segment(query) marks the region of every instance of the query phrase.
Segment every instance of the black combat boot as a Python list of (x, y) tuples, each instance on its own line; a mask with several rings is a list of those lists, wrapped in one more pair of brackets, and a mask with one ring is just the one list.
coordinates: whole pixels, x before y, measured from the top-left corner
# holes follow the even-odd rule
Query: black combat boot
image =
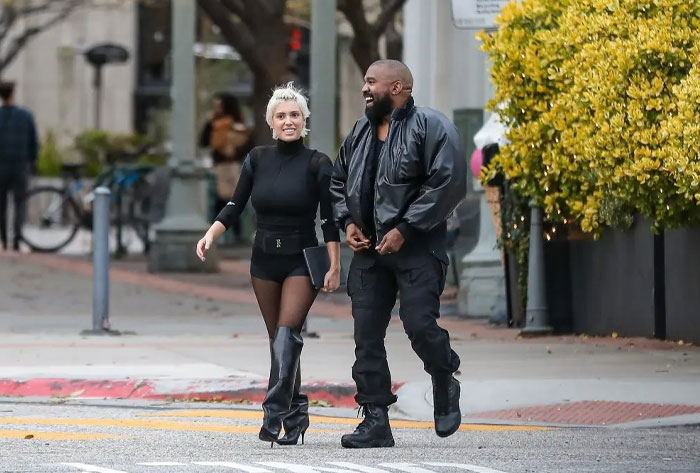
[(432, 377), (433, 390), (434, 410), (435, 431), (439, 437), (448, 437), (458, 430), (461, 423), (461, 413), (459, 404), (460, 394), (460, 383), (450, 374), (445, 375), (437, 375)]
[(278, 327), (271, 343), (271, 367), (268, 391), (262, 405), (264, 415), (263, 422), (259, 435), (260, 440), (273, 442), (277, 441), (281, 429), (283, 417), (289, 412), (295, 383), (297, 366), (303, 343), (301, 336), (298, 331), (290, 327)]
[(302, 445), (304, 442), (304, 436), (309, 424), (308, 406), (309, 406), (308, 396), (300, 392), (301, 380), (301, 375), (300, 368), (298, 365), (289, 415), (283, 418), (284, 435), (278, 439), (277, 443), (281, 445), (296, 445), (300, 436)]
[(394, 447), (394, 441), (389, 423), (388, 410), (387, 406), (382, 406), (371, 404), (362, 405), (362, 412), (365, 418), (358, 426), (352, 434), (343, 435), (341, 439), (341, 445), (346, 448), (359, 448), (390, 447)]

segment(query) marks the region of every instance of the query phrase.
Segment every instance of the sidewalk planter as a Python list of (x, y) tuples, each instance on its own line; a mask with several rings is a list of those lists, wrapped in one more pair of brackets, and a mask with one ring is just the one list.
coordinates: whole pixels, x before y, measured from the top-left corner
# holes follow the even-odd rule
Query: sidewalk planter
[(666, 294), (667, 338), (675, 340), (691, 341), (696, 344), (700, 344), (700, 227), (686, 229), (668, 230), (665, 234), (666, 282)]
[[(648, 220), (638, 219), (627, 232), (607, 230), (598, 241), (584, 240), (549, 242), (545, 246), (545, 260), (547, 275), (547, 294), (551, 326), (559, 333), (573, 332), (594, 335), (609, 335), (614, 332), (622, 336), (654, 337), (654, 270), (653, 237)], [(668, 339), (700, 343), (700, 240), (700, 227), (665, 231), (665, 244), (666, 330)]]
[(653, 271), (653, 238), (648, 221), (637, 221), (629, 231), (605, 231), (598, 241), (573, 241), (569, 243), (573, 326), (574, 332), (595, 335), (609, 335), (614, 331), (623, 336), (641, 336), (650, 337), (654, 336)]

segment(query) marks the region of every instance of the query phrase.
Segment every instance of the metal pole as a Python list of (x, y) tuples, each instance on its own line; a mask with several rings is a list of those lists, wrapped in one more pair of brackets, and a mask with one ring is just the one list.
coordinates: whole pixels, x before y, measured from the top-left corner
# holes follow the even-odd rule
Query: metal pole
[(337, 0), (312, 0), (311, 31), (311, 88), (310, 92), (311, 106), (313, 111), (311, 119), (310, 146), (330, 156), (335, 156), (336, 152), (336, 23), (335, 19)]
[(528, 270), (528, 296), (526, 312), (526, 326), (520, 333), (524, 336), (534, 336), (551, 334), (552, 329), (548, 324), (548, 309), (546, 297), (546, 287), (544, 261), (543, 216), (543, 210), (532, 201), (530, 203), (531, 213)]
[(653, 236), (653, 245), (654, 279), (653, 289), (654, 311), (654, 338), (662, 340), (666, 340), (666, 298), (665, 275), (665, 237), (663, 229)]
[(207, 171), (196, 166), (195, 145), (196, 141), (195, 120), (195, 62), (193, 49), (195, 37), (195, 26), (197, 2), (190, 0), (172, 0), (173, 15), (172, 24), (174, 33), (172, 50), (173, 78), (171, 90), (172, 105), (172, 137), (173, 149), (169, 164), (171, 171), (169, 191), (165, 217), (156, 227), (155, 243), (151, 248), (149, 255), (149, 272), (174, 271), (219, 271), (219, 261), (215, 247), (208, 253), (206, 262), (202, 263), (195, 255), (195, 244), (209, 227), (209, 223), (205, 220), (204, 189)]
[(94, 129), (101, 129), (101, 112), (102, 90), (102, 65), (95, 65), (94, 68), (94, 102)]
[[(337, 0), (312, 0), (311, 29), (311, 57), (310, 66), (311, 70), (310, 99), (313, 112), (311, 119), (310, 147), (335, 157), (336, 151), (335, 135), (336, 131), (336, 18)], [(310, 338), (319, 338), (317, 333), (308, 330), (308, 319), (304, 322), (301, 333)]]
[(109, 216), (111, 192), (107, 187), (98, 187), (95, 191), (95, 197), (93, 203), (93, 300), (92, 329), (84, 331), (81, 334), (119, 334), (119, 332), (110, 330), (109, 325)]
[(174, 0), (173, 5), (173, 34), (172, 56), (173, 79), (171, 92), (172, 98), (172, 133), (173, 151), (170, 166), (185, 165), (194, 166), (195, 150), (195, 60), (193, 50), (195, 35), (196, 2), (191, 0)]

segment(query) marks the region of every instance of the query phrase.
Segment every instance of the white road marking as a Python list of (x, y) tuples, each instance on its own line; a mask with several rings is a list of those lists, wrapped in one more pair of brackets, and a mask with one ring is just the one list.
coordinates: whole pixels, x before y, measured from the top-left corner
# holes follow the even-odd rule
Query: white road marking
[(314, 467), (307, 465), (293, 464), (289, 463), (277, 462), (256, 462), (263, 465), (287, 470), (293, 473), (316, 473), (320, 472), (337, 473), (357, 473), (354, 471), (342, 469), (321, 467)]
[(349, 468), (363, 473), (389, 473), (388, 470), (385, 470), (377, 468), (360, 465), (354, 463), (348, 462), (326, 462), (333, 465)]
[(61, 463), (64, 465), (81, 469), (85, 473), (128, 473), (123, 471), (119, 470), (110, 469), (87, 464), (77, 463)]
[(165, 461), (167, 462), (147, 462), (137, 463), (137, 465), (150, 466), (179, 466), (186, 465), (186, 463), (174, 462), (169, 462)]
[(193, 464), (205, 466), (216, 466), (229, 468), (236, 469), (243, 471), (247, 473), (271, 473), (270, 470), (253, 466), (249, 466), (231, 462), (192, 462)]
[(412, 463), (382, 463), (378, 465), (389, 468), (390, 468), (409, 473), (436, 473), (432, 470), (429, 470), (418, 466)]
[(493, 469), (486, 467), (479, 466), (467, 464), (448, 463), (432, 462), (423, 462), (424, 464), (432, 466), (440, 466), (457, 468), (466, 470), (471, 471), (475, 473), (507, 473), (502, 471)]

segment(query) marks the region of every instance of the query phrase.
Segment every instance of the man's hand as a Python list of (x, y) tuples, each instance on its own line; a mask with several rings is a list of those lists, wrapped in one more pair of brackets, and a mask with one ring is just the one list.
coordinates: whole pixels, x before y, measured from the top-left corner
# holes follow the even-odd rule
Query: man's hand
[(346, 240), (348, 245), (354, 252), (366, 250), (370, 248), (370, 240), (366, 238), (360, 228), (354, 223), (350, 223), (346, 228)]
[(381, 256), (382, 255), (396, 253), (400, 250), (405, 240), (402, 234), (398, 229), (394, 228), (386, 234), (379, 244), (375, 248)]

